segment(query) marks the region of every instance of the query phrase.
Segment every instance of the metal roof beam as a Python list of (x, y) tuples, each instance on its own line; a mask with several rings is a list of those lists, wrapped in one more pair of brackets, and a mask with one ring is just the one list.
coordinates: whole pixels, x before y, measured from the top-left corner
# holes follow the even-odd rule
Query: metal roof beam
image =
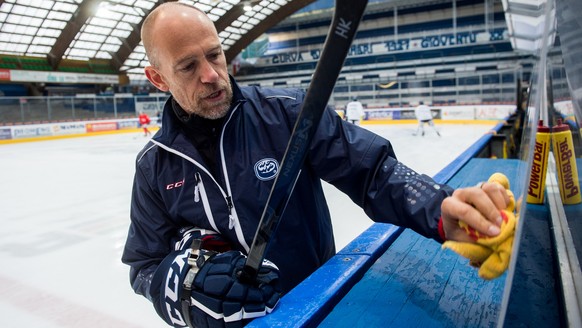
[(141, 41), (141, 28), (146, 16), (164, 2), (173, 2), (178, 0), (159, 0), (151, 9), (150, 11), (146, 13), (140, 23), (134, 26), (133, 30), (120, 47), (116, 54), (112, 55), (112, 65), (118, 70), (122, 67), (124, 63)]
[(102, 0), (84, 0), (79, 6), (77, 10), (73, 15), (72, 19), (68, 22), (55, 42), (51, 50), (47, 55), (47, 59), (52, 68), (56, 69), (59, 65), (67, 49), (87, 20), (94, 15), (94, 10)]
[(229, 26), (238, 18), (243, 14), (244, 14), (244, 10), (242, 5), (235, 5), (214, 23), (216, 28), (218, 32), (219, 33), (226, 29)]
[[(112, 54), (112, 58), (111, 63), (118, 71), (125, 61), (131, 54), (133, 52), (134, 48), (138, 46), (141, 40), (140, 33), (143, 20), (138, 25), (134, 25), (132, 31), (125, 40), (121, 40), (122, 44), (116, 53)], [(155, 8), (154, 6), (152, 10)]]
[(235, 43), (228, 49), (225, 52), (227, 63), (230, 63), (236, 56), (256, 39), (270, 28), (277, 24), (287, 17), (304, 7), (314, 2), (316, 0), (293, 0), (281, 7), (266, 18), (245, 34)]

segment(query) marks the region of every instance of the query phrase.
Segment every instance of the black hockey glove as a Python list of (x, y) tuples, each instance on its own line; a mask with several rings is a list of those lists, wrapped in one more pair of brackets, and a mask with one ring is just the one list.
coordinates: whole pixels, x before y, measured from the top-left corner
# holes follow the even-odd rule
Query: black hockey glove
[(222, 237), (214, 234), (202, 235), (197, 231), (191, 235), (185, 234), (182, 242), (176, 244), (177, 248), (185, 247), (185, 242), (191, 242), (186, 249), (174, 252), (165, 258), (156, 271), (152, 281), (151, 298), (158, 313), (169, 325), (176, 327), (242, 327), (252, 319), (270, 313), (279, 301), (281, 291), (278, 268), (269, 261), (264, 261), (255, 283), (250, 285), (241, 283), (238, 278), (238, 273), (244, 265), (246, 257), (240, 251), (228, 251), (221, 253), (204, 249), (202, 245), (222, 245)]
[(278, 302), (280, 297), (281, 289), (279, 282), (279, 272), (276, 266), (265, 260), (254, 284), (248, 285), (239, 281), (238, 274), (244, 265), (246, 256), (237, 251), (231, 251), (224, 253), (220, 253), (210, 257), (195, 276), (192, 287), (191, 298), (192, 303), (191, 312), (194, 327), (220, 327), (223, 321), (225, 327), (241, 327), (253, 318), (259, 317), (271, 312)]

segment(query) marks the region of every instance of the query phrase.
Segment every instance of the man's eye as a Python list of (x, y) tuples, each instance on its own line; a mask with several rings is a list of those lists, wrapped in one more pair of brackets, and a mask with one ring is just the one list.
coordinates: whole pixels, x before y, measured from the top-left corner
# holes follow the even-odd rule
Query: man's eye
[(194, 64), (187, 64), (189, 65), (184, 65), (186, 66), (182, 67), (181, 71), (186, 72), (192, 70), (194, 68)]

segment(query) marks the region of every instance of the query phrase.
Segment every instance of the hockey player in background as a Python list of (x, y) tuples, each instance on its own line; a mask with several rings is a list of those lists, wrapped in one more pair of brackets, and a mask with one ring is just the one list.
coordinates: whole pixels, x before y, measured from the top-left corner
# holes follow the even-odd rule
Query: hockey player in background
[(150, 64), (144, 69), (147, 79), (161, 91), (172, 93), (164, 107), (162, 127), (136, 157), (130, 216), (131, 221), (121, 261), (130, 266), (131, 287), (152, 302), (157, 313), (167, 324), (177, 327), (241, 327), (251, 319), (272, 312), (283, 294), (289, 291), (336, 254), (331, 218), (321, 181), (326, 180), (346, 194), (374, 220), (406, 227), (436, 241), (455, 240), (471, 243), (475, 242), (458, 224), (463, 222), (486, 236), (498, 236), (502, 219), (500, 212), (510, 202), (505, 190), (497, 183), (455, 190), (407, 167), (398, 161), (390, 142), (366, 129), (342, 120), (333, 109), (327, 108), (310, 143), (308, 154), (277, 230), (272, 237), (256, 281), (248, 283), (238, 278), (282, 160), (305, 96), (304, 90), (241, 86), (228, 74), (226, 58), (213, 21), (201, 10), (181, 2), (165, 2), (154, 9), (143, 22), (141, 36)]
[(415, 116), (418, 121), (418, 125), (417, 130), (413, 135), (417, 136), (420, 130), (423, 137), (425, 134), (424, 128), (424, 124), (427, 124), (433, 128), (438, 136), (440, 137), (440, 134), (436, 128), (434, 123), (432, 114), (430, 108), (426, 105), (425, 105), (423, 101), (420, 101), (419, 104), (415, 109)]
[(359, 125), (364, 115), (364, 111), (361, 102), (358, 101), (357, 97), (354, 97), (353, 100), (346, 105), (346, 120), (351, 123), (358, 125)]
[(148, 136), (152, 134), (151, 133), (148, 128), (149, 123), (150, 125), (151, 120), (149, 116), (144, 112), (140, 112), (139, 117), (138, 116), (140, 127), (142, 127), (144, 132), (144, 136)]

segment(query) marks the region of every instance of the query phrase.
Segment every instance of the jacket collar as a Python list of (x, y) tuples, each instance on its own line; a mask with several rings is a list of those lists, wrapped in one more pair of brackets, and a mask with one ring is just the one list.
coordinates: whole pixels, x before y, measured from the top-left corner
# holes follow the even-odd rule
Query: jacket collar
[(229, 74), (229, 77), (233, 91), (233, 100), (231, 106), (231, 111), (239, 101), (240, 102), (241, 102), (246, 100), (238, 84), (233, 77)]

